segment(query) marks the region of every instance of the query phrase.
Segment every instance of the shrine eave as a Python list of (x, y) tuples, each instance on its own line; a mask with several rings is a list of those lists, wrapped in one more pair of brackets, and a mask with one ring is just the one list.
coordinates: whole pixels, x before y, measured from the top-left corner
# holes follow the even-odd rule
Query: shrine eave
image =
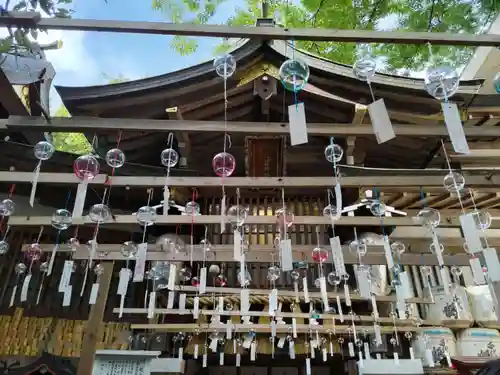
[[(167, 106), (179, 106), (207, 97), (222, 90), (222, 78), (217, 76), (211, 60), (206, 62), (177, 71), (153, 77), (107, 85), (79, 87), (55, 86), (58, 92), (69, 111), (74, 115), (106, 115), (112, 102), (116, 111), (121, 105), (125, 108), (135, 104), (143, 104), (160, 101)], [(351, 66), (336, 63), (296, 49), (293, 56), (303, 60), (310, 68), (309, 84), (327, 93), (354, 103), (369, 104), (372, 100), (370, 91), (367, 84), (355, 78)], [(434, 113), (439, 110), (439, 103), (425, 92), (422, 79), (378, 73), (371, 82), (376, 98), (384, 97), (387, 107), (413, 113)], [(255, 68), (260, 68), (260, 74), (272, 74), (267, 67), (272, 65), (275, 71), (292, 53), (292, 47), (285, 41), (262, 42), (258, 41), (246, 41), (231, 52), (237, 62), (236, 74), (227, 81), (228, 90), (236, 87), (253, 75), (256, 79), (259, 73)], [(468, 107), (482, 84), (482, 80), (461, 81), (459, 89), (452, 99), (463, 107)]]

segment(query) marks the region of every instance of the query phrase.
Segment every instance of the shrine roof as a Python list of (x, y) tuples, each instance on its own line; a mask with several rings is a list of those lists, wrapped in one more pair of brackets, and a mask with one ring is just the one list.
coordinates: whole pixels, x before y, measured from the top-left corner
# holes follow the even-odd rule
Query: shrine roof
[[(217, 76), (211, 60), (181, 70), (153, 77), (107, 85), (80, 87), (57, 86), (56, 88), (69, 111), (74, 115), (96, 114), (111, 117), (125, 110), (127, 114), (139, 117), (150, 115), (158, 116), (165, 107), (185, 105), (222, 91), (222, 78)], [(325, 96), (317, 91), (324, 92), (327, 98), (337, 103), (370, 104), (372, 98), (367, 84), (355, 78), (351, 66), (336, 63), (302, 51), (296, 50), (286, 41), (261, 42), (252, 40), (242, 43), (230, 52), (237, 62), (236, 74), (227, 81), (228, 90), (239, 87), (264, 74), (277, 77), (279, 66), (290, 56), (303, 60), (310, 68), (309, 84), (305, 91), (316, 96)], [(375, 97), (384, 99), (388, 108), (419, 114), (429, 114), (439, 111), (439, 102), (428, 95), (424, 88), (422, 79), (377, 73), (371, 82)], [(482, 84), (482, 80), (460, 81), (459, 91), (451, 99), (463, 107), (469, 106)], [(136, 106), (147, 106), (138, 115)]]

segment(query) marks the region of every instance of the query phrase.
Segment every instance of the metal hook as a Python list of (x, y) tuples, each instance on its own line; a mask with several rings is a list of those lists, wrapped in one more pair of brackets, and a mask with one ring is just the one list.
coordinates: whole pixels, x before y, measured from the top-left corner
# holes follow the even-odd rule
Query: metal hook
[(167, 141), (167, 145), (170, 149), (171, 147), (172, 149), (173, 143), (174, 134), (173, 133), (169, 133), (168, 136)]
[(226, 133), (225, 136), (226, 149), (231, 148), (232, 144), (231, 137), (230, 135)]

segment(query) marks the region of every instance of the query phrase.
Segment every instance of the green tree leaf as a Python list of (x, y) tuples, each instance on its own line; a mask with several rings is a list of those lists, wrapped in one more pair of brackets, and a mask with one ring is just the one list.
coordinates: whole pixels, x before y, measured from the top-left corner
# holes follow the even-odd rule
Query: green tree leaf
[[(481, 33), (490, 25), (500, 10), (500, 2), (488, 0), (357, 0), (301, 0), (294, 2), (283, 0), (267, 0), (268, 17), (274, 17), (280, 26), (299, 28), (317, 28), (371, 30), (386, 30), (466, 33)], [(431, 56), (426, 45), (385, 44), (359, 45), (351, 43), (297, 41), (296, 46), (318, 56), (340, 63), (351, 64), (360, 56), (366, 54), (367, 50), (373, 55), (382, 59), (386, 66), (386, 71), (404, 74), (423, 69), (431, 63)], [(225, 0), (208, 1), (208, 5), (196, 0), (153, 0), (153, 8), (164, 13), (171, 23), (210, 23), (220, 6)], [(432, 46), (433, 64), (447, 64), (458, 68), (468, 62), (474, 50), (468, 47), (450, 46)], [(226, 21), (227, 25), (249, 26), (255, 24), (256, 20), (262, 16), (262, 4), (264, 0), (244, 0), (244, 4), (236, 8), (234, 12)], [(172, 48), (184, 55), (196, 51), (196, 44), (189, 38), (174, 38)], [(217, 52), (227, 51), (228, 44), (226, 40), (214, 50)]]

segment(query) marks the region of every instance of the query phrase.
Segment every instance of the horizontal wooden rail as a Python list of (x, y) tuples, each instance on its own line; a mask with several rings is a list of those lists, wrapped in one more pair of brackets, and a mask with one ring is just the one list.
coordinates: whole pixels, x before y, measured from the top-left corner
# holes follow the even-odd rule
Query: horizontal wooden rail
[[(147, 261), (185, 261), (230, 262), (234, 262), (233, 245), (212, 245), (210, 250), (204, 254), (201, 245), (195, 245), (191, 254), (191, 246), (187, 245), (178, 253), (171, 253), (160, 251), (159, 245), (152, 244), (148, 245)], [(429, 253), (428, 243), (412, 245), (411, 249), (401, 255), (401, 264), (418, 266), (427, 265), (438, 265), (436, 256)], [(277, 258), (276, 249), (271, 245), (250, 245), (245, 260), (250, 263), (273, 263)], [(98, 260), (125, 260), (120, 251), (121, 244), (98, 244)], [(386, 265), (386, 258), (381, 246), (369, 246), (367, 254), (362, 259), (364, 265)], [(293, 259), (313, 263), (311, 251), (313, 246), (309, 245), (292, 245)], [(446, 266), (469, 266), (470, 256), (464, 253), (452, 255), (448, 254), (442, 256)], [(85, 260), (89, 258), (89, 252), (85, 245), (80, 245), (73, 254), (73, 260)], [(348, 250), (347, 246), (343, 246), (345, 264), (359, 264), (359, 258)], [(53, 244), (41, 245), (43, 252), (51, 252), (54, 248)], [(71, 251), (68, 247), (61, 245), (57, 252), (66, 253)], [(23, 245), (23, 251), (27, 250), (30, 245)], [(323, 247), (329, 251), (330, 247)], [(462, 250), (461, 244), (457, 247)]]
[[(50, 123), (42, 117), (10, 116), (8, 120), (0, 120), (0, 126), (15, 130), (86, 132), (90, 132), (113, 129), (125, 131), (164, 132), (180, 131), (187, 132), (226, 132), (226, 126), (223, 121), (164, 120), (142, 119), (104, 118), (91, 117), (51, 118)], [(355, 125), (350, 123), (307, 123), (307, 130), (309, 135), (326, 136), (374, 136), (372, 125), (368, 124)], [(252, 122), (227, 122), (227, 131), (231, 133), (260, 134), (289, 134), (289, 124), (284, 122), (278, 123)], [(447, 137), (448, 133), (444, 125), (440, 126), (392, 124), (396, 135), (408, 137)], [(500, 127), (464, 127), (465, 136), (480, 138), (500, 137)]]
[(314, 28), (306, 29), (288, 29), (276, 27), (269, 27), (212, 25), (178, 24), (159, 22), (146, 22), (111, 20), (44, 18), (36, 12), (11, 12), (0, 17), (0, 26), (19, 26), (27, 28), (37, 27), (46, 30), (72, 30), (163, 35), (180, 35), (206, 37), (239, 38), (248, 38), (266, 40), (278, 39), (283, 40), (331, 41), (361, 43), (425, 44), (429, 42), (435, 45), (500, 46), (500, 35), (489, 34), (477, 35), (462, 33), (456, 34), (425, 32), (408, 32), (361, 30), (343, 30)]
[[(361, 176), (346, 176), (341, 178), (340, 182), (343, 187), (363, 187), (374, 186), (379, 190), (389, 186), (393, 192), (396, 187), (404, 190), (412, 187), (425, 190), (430, 189), (446, 193), (442, 183), (446, 172), (418, 170), (402, 172), (398, 175), (384, 175), (384, 171), (376, 172), (360, 172), (368, 174)], [(225, 187), (258, 188), (285, 188), (289, 187), (304, 188), (331, 188), (335, 182), (333, 177), (229, 177), (224, 180)], [(166, 181), (164, 176), (110, 176), (101, 173), (88, 183), (95, 185), (102, 185), (107, 181), (114, 186), (147, 187), (163, 187)], [(466, 187), (484, 192), (491, 190), (496, 192), (500, 187), (500, 176), (483, 173), (470, 173), (464, 172)], [(222, 180), (218, 177), (169, 177), (168, 182), (169, 187), (185, 187), (200, 188), (209, 187), (220, 188)], [(82, 182), (72, 173), (40, 173), (38, 181), (39, 184), (49, 183), (54, 184), (75, 184)], [(0, 173), (0, 182), (13, 183), (32, 183), (33, 177), (33, 172), (4, 171)]]
[[(337, 226), (406, 226), (413, 227), (417, 225), (414, 218), (406, 217), (386, 217), (360, 216), (354, 217), (346, 216), (342, 216), (333, 223)], [(155, 224), (220, 224), (223, 219), (221, 215), (201, 215), (197, 216), (185, 215), (167, 215), (169, 216), (158, 215)], [(11, 216), (9, 219), (9, 225), (14, 226), (51, 226), (52, 216)], [(293, 225), (327, 225), (331, 224), (330, 218), (325, 216), (295, 216)], [(119, 224), (138, 224), (135, 215), (115, 215), (114, 218), (101, 224), (103, 226)], [(276, 224), (276, 218), (273, 216), (256, 216), (250, 215), (245, 219), (245, 224), (264, 224), (271, 225)], [(441, 223), (441, 227), (452, 228), (460, 228), (460, 223), (457, 217)], [(96, 225), (88, 216), (80, 218), (73, 219), (73, 225)]]

